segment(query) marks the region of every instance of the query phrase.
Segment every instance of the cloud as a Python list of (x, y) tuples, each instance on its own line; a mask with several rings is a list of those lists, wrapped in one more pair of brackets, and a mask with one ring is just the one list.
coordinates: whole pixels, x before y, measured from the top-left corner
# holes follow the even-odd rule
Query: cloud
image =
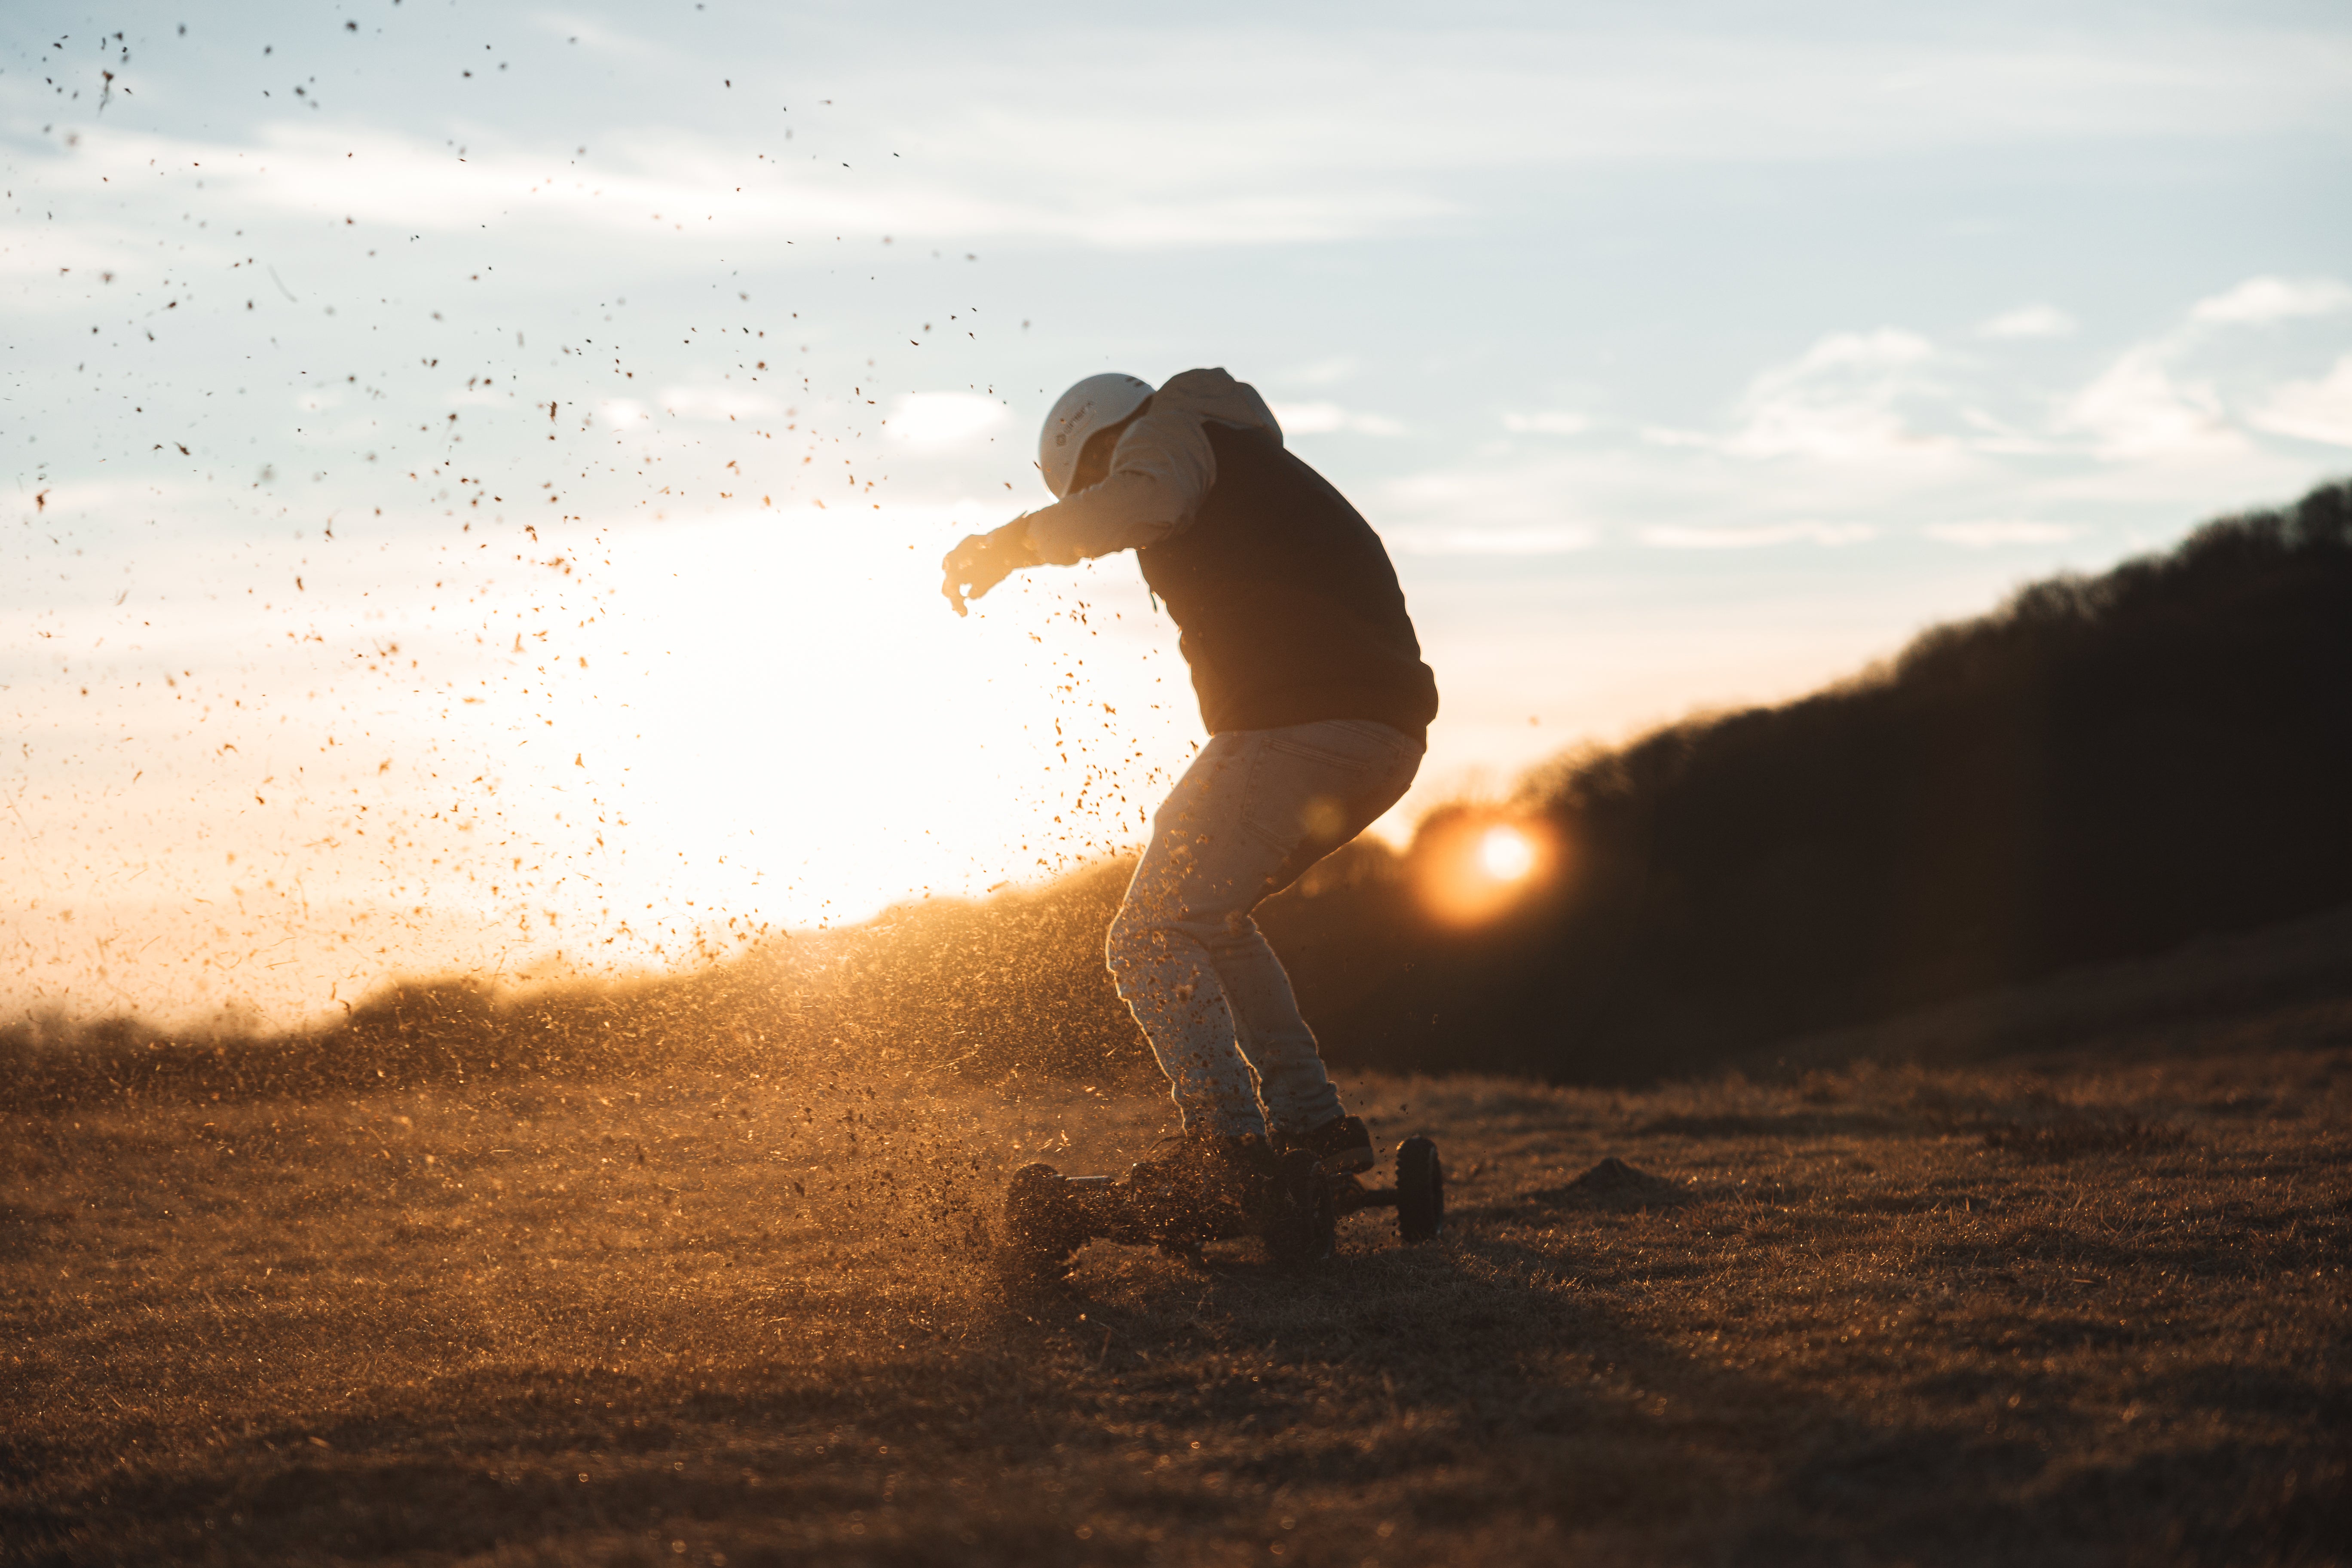
[(1975, 433), (1968, 440), (1970, 450), (1979, 454), (2013, 456), (2052, 456), (2067, 454), (2071, 449), (2063, 442), (2045, 437), (2030, 434), (1977, 406), (1965, 405), (1957, 410), (1961, 422)]
[[(1422, 230), (1471, 213), (1486, 188), (1463, 174), (1698, 160), (1885, 159), (1935, 149), (2011, 146), (2059, 137), (2257, 133), (2329, 125), (2352, 80), (2352, 56), (2277, 31), (2147, 26), (2128, 38), (1958, 41), (1939, 28), (1873, 40), (1584, 22), (1522, 26), (1313, 28), (1276, 15), (1234, 29), (925, 19), (918, 42), (888, 28), (829, 35), (824, 159), (723, 120), (695, 132), (708, 61), (691, 52), (557, 9), (532, 14), (566, 59), (584, 67), (591, 52), (628, 60), (640, 92), (677, 107), (663, 128), (599, 130), (591, 159), (576, 159), (571, 135), (495, 136), (468, 116), (443, 120), (468, 146), (305, 121), (268, 123), (248, 141), (176, 139), (92, 128), (72, 158), (117, 183), (203, 163), (211, 204), (226, 198), (425, 231), (469, 232), (499, 221), (659, 237), (831, 243), (834, 236), (963, 242), (1018, 237), (1118, 247), (1259, 246)], [(729, 47), (743, 70), (793, 78), (811, 42), (782, 17), (749, 24)], [(1102, 135), (1099, 110), (1067, 82), (1121, 81), (1118, 135)], [(796, 93), (790, 125), (818, 130)]]
[(720, 389), (676, 386), (663, 390), (649, 402), (635, 398), (619, 397), (602, 399), (596, 408), (605, 423), (615, 427), (652, 420), (656, 413), (677, 418), (721, 423), (778, 414), (782, 405), (762, 395)]
[[(0, 279), (14, 283), (65, 281), (87, 286), (91, 299), (110, 285), (129, 293), (132, 277), (125, 258), (134, 256), (150, 269), (156, 264), (140, 252), (152, 247), (152, 236), (142, 229), (116, 222), (87, 219), (71, 224), (17, 225), (0, 245)], [(200, 245), (186, 254), (188, 262), (226, 262), (229, 253), (216, 246)]]
[(1904, 468), (1946, 464), (1959, 449), (1951, 438), (1917, 431), (1906, 420), (1900, 405), (1907, 400), (1938, 391), (1923, 373), (1937, 353), (1927, 338), (1897, 329), (1883, 328), (1874, 331), (1832, 333), (1815, 342), (1799, 359), (1757, 375), (1739, 402), (1738, 425), (1727, 437), (1712, 444), (1729, 455), (1752, 458), (1802, 458), (1832, 465)]
[(2327, 374), (2317, 379), (2285, 384), (2247, 416), (2247, 422), (2260, 429), (2316, 442), (2352, 447), (2352, 353), (2340, 357)]
[(1569, 412), (1539, 412), (1528, 415), (1507, 413), (1503, 416), (1502, 422), (1506, 429), (1517, 433), (1535, 433), (1568, 436), (1583, 433), (1591, 427), (1591, 420), (1583, 415)]
[(1345, 432), (1381, 437), (1402, 435), (1406, 427), (1397, 420), (1382, 416), (1348, 410), (1329, 402), (1275, 403), (1269, 406), (1286, 435), (1307, 435)]
[(1336, 384), (1353, 376), (1360, 369), (1360, 362), (1352, 356), (1328, 357), (1294, 368), (1270, 379), (1280, 382), (1307, 386), (1327, 386)]
[[(2215, 329), (2256, 327), (2352, 310), (2352, 286), (2326, 277), (2291, 279), (2263, 274), (2194, 302), (2176, 329), (2126, 352), (2061, 406), (2053, 423), (2055, 431), (2089, 437), (2095, 456), (2112, 461), (2142, 461), (2171, 466), (2246, 458), (2256, 447), (2234, 421), (2215, 382), (2185, 373), (2183, 363), (2210, 363)], [(2252, 428), (2333, 444), (2352, 444), (2352, 359), (2319, 380), (2280, 386), (2243, 418)]]
[(674, 416), (716, 423), (778, 413), (782, 406), (777, 401), (763, 395), (712, 388), (674, 387), (665, 389), (656, 399), (663, 411)]
[(2070, 525), (2020, 520), (1982, 520), (1924, 525), (1920, 531), (1928, 538), (1972, 549), (1985, 549), (2006, 545), (2056, 543), (2074, 538), (2082, 531)]
[[(216, 493), (215, 487), (199, 480), (174, 478), (159, 482), (147, 479), (108, 479), (78, 478), (58, 481), (34, 481), (18, 477), (11, 508), (26, 523), (45, 518), (55, 520), (90, 514), (150, 515), (184, 514)], [(33, 579), (20, 574), (11, 574), (7, 586), (31, 585)]]
[(1682, 550), (1727, 550), (1760, 548), (1799, 543), (1834, 547), (1861, 543), (1876, 536), (1877, 530), (1865, 524), (1801, 521), (1786, 523), (1738, 527), (1652, 526), (1637, 531), (1639, 542), (1654, 548)]
[(1976, 328), (1977, 336), (2010, 340), (2050, 339), (2072, 336), (2077, 330), (2078, 324), (2074, 317), (2055, 307), (2045, 304), (2032, 304), (2007, 311), (1985, 321)]
[(531, 19), (548, 32), (591, 49), (624, 57), (639, 65), (654, 58), (674, 59), (677, 54), (654, 38), (611, 28), (585, 16), (565, 12), (542, 11), (534, 13)]
[[(1873, 37), (1817, 37), (1716, 15), (1705, 29), (1573, 16), (1467, 27), (1390, 22), (1361, 30), (1292, 21), (1274, 7), (1264, 17), (1217, 27), (990, 24), (934, 53), (893, 47), (841, 97), (908, 128), (927, 157), (954, 156), (974, 169), (1018, 169), (1107, 191), (1133, 181), (1213, 186), (1275, 178), (1308, 191), (1365, 177), (1391, 183), (1470, 168), (1514, 169), (1690, 160), (1854, 159), (2072, 137), (2244, 135), (2330, 125), (2352, 79), (2352, 57), (2285, 30), (2155, 25), (2095, 39), (1998, 29), (1973, 42), (1942, 26)], [(1120, 81), (1119, 134), (1104, 137), (1094, 105), (1062, 89), (1069, 81)], [(985, 112), (966, 110), (975, 72), (992, 88)]]
[(2289, 279), (2262, 275), (2246, 280), (2225, 292), (2199, 300), (2189, 310), (2189, 321), (2197, 325), (2263, 325), (2283, 321), (2331, 314), (2352, 308), (2352, 287), (2332, 279)]
[(434, 145), (396, 132), (271, 122), (247, 145), (92, 129), (68, 157), (93, 175), (152, 181), (159, 170), (204, 181), (208, 203), (374, 223), (417, 232), (470, 232), (489, 225), (534, 227), (551, 238), (583, 229), (662, 241), (831, 245), (837, 238), (970, 242), (980, 237), (1066, 240), (1115, 248), (1315, 242), (1384, 231), (1454, 210), (1449, 200), (1381, 183), (1299, 190), (1276, 179), (1157, 186), (1128, 172), (1097, 188), (1003, 180), (995, 171), (967, 168), (968, 159), (945, 157), (927, 178), (908, 174), (883, 184), (839, 168), (748, 155), (739, 140), (672, 130), (604, 134), (593, 163), (575, 162), (572, 148), (492, 142), (485, 133), (467, 144)]
[(1432, 526), (1404, 526), (1383, 531), (1384, 541), (1401, 553), (1427, 556), (1531, 556), (1566, 553), (1591, 548), (1601, 541), (1600, 530), (1584, 524), (1561, 524), (1496, 528)]
[(942, 447), (966, 445), (1010, 423), (1010, 411), (998, 399), (968, 392), (929, 392), (901, 395), (894, 401), (887, 426), (901, 440), (922, 446)]
[(2239, 455), (2246, 449), (2245, 437), (2228, 422), (2217, 392), (2209, 383), (2176, 381), (2167, 363), (2168, 345), (2155, 344), (2131, 350), (2068, 401), (2058, 416), (2059, 428), (2088, 435), (2098, 456), (2113, 459), (2187, 458)]
[(1490, 461), (1404, 475), (1374, 483), (1359, 499), (1383, 538), (1402, 553), (1427, 556), (1554, 555), (1594, 547), (1605, 537), (1599, 521), (1630, 476), (1622, 465), (1584, 455), (1570, 459), (1554, 452), (1541, 460), (1499, 465)]

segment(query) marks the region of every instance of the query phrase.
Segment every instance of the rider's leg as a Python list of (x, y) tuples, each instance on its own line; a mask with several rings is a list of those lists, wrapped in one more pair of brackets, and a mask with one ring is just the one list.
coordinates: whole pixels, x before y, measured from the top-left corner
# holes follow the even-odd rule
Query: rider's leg
[[(1249, 836), (1283, 852), (1258, 895), (1260, 900), (1286, 888), (1325, 855), (1353, 837), (1401, 798), (1418, 768), (1423, 749), (1409, 738), (1383, 724), (1344, 720), (1264, 732), (1267, 752), (1249, 788), (1244, 823)], [(1287, 974), (1253, 918), (1244, 910), (1230, 912), (1206, 943), (1235, 1017), (1240, 1047), (1258, 1075), (1266, 1116), (1274, 1133), (1297, 1136), (1328, 1124), (1343, 1113), (1339, 1097), (1321, 1060), (1316, 1039), (1299, 1011)]]
[(1154, 816), (1154, 831), (1108, 936), (1107, 959), (1118, 989), (1146, 1036), (1165, 1075), (1187, 1130), (1227, 1137), (1266, 1132), (1252, 1071), (1235, 1046), (1235, 1022), (1202, 935), (1216, 931), (1225, 910), (1255, 901), (1248, 892), (1265, 875), (1233, 857), (1240, 806), (1255, 761), (1254, 731), (1213, 736)]
[(1109, 935), (1109, 963), (1120, 992), (1151, 1043), (1189, 1127), (1227, 1135), (1266, 1131), (1258, 1092), (1281, 1132), (1304, 1132), (1339, 1115), (1339, 1101), (1281, 965), (1249, 914), (1255, 905), (1387, 810), (1409, 785), (1422, 752), (1412, 739), (1376, 722), (1346, 721), (1268, 731), (1226, 732), (1212, 739), (1155, 817), (1155, 831)]
[(1286, 971), (1252, 916), (1239, 912), (1230, 915), (1202, 940), (1234, 1018), (1236, 1043), (1255, 1074), (1270, 1131), (1292, 1134), (1322, 1125), (1342, 1114), (1339, 1096), (1324, 1068), (1314, 1036), (1300, 1013)]

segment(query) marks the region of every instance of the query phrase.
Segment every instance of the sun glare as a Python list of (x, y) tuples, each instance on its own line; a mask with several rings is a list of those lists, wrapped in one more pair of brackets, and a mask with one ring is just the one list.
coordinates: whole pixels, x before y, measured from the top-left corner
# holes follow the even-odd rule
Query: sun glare
[[(338, 671), (295, 639), (212, 701), (201, 750), (147, 752), (144, 785), (173, 787), (105, 820), (105, 858), (70, 900), (18, 900), (0, 909), (1, 1007), (97, 1009), (121, 1004), (173, 1023), (233, 1007), (257, 1026), (291, 1026), (367, 994), (386, 973), (478, 973), (503, 984), (671, 963), (788, 930), (855, 923), (893, 903), (1035, 884), (1141, 844), (1148, 813), (1189, 761), (1195, 718), (1181, 659), (1131, 567), (1044, 573), (1005, 585), (961, 620), (940, 600), (937, 562), (948, 542), (1001, 520), (1003, 502), (872, 509), (854, 527), (834, 528), (821, 511), (741, 508), (701, 518), (613, 523), (552, 564), (515, 559), (446, 594), (438, 542), (369, 558), (364, 577), (272, 560), (310, 574), (303, 626), (400, 658), (397, 703), (374, 689), (387, 673)], [(199, 687), (178, 670), (116, 699), (127, 719), (171, 737), (172, 704)], [(310, 733), (262, 726), (285, 705), (255, 701), (258, 690), (318, 693)], [(309, 770), (260, 763), (242, 795), (215, 782), (221, 744), (233, 755), (295, 757)]]
[(1559, 847), (1553, 834), (1539, 821), (1502, 819), (1481, 810), (1445, 815), (1425, 826), (1412, 850), (1419, 894), (1426, 909), (1440, 921), (1454, 926), (1474, 926), (1501, 916), (1550, 879), (1556, 871)]
[(1532, 873), (1537, 858), (1535, 846), (1527, 835), (1511, 825), (1498, 824), (1488, 828), (1479, 838), (1477, 858), (1480, 869), (1496, 881), (1508, 883), (1521, 881)]
[(660, 660), (611, 658), (614, 669), (644, 670), (630, 709), (611, 712), (608, 752), (629, 763), (630, 843), (661, 886), (634, 896), (795, 926), (862, 919), (890, 900), (980, 892), (1008, 881), (1037, 881), (1141, 840), (1144, 812), (1186, 760), (1185, 710), (1169, 700), (1172, 652), (1144, 612), (1142, 588), (1122, 573), (1055, 573), (1006, 585), (962, 621), (949, 614), (937, 591), (940, 543), (995, 516), (950, 521), (906, 507), (849, 532), (740, 515), (627, 536), (614, 552), (631, 575), (631, 598), (614, 637), (625, 647), (663, 649)]

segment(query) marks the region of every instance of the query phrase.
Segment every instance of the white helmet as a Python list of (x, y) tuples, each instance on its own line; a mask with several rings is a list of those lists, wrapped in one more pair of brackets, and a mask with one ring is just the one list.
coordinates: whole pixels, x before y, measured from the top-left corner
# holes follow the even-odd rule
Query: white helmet
[(1088, 437), (1131, 416), (1154, 392), (1152, 384), (1125, 374), (1106, 373), (1082, 379), (1060, 396), (1047, 416), (1040, 436), (1039, 466), (1050, 490), (1058, 499), (1066, 494)]

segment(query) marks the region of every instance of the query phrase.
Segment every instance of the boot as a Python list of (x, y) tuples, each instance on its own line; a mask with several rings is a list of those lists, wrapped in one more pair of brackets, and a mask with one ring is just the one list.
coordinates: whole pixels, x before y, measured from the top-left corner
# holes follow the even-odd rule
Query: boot
[(1335, 1175), (1358, 1173), (1371, 1169), (1377, 1161), (1370, 1133), (1360, 1118), (1345, 1114), (1307, 1133), (1278, 1135), (1283, 1152), (1302, 1148), (1316, 1153), (1325, 1173)]

